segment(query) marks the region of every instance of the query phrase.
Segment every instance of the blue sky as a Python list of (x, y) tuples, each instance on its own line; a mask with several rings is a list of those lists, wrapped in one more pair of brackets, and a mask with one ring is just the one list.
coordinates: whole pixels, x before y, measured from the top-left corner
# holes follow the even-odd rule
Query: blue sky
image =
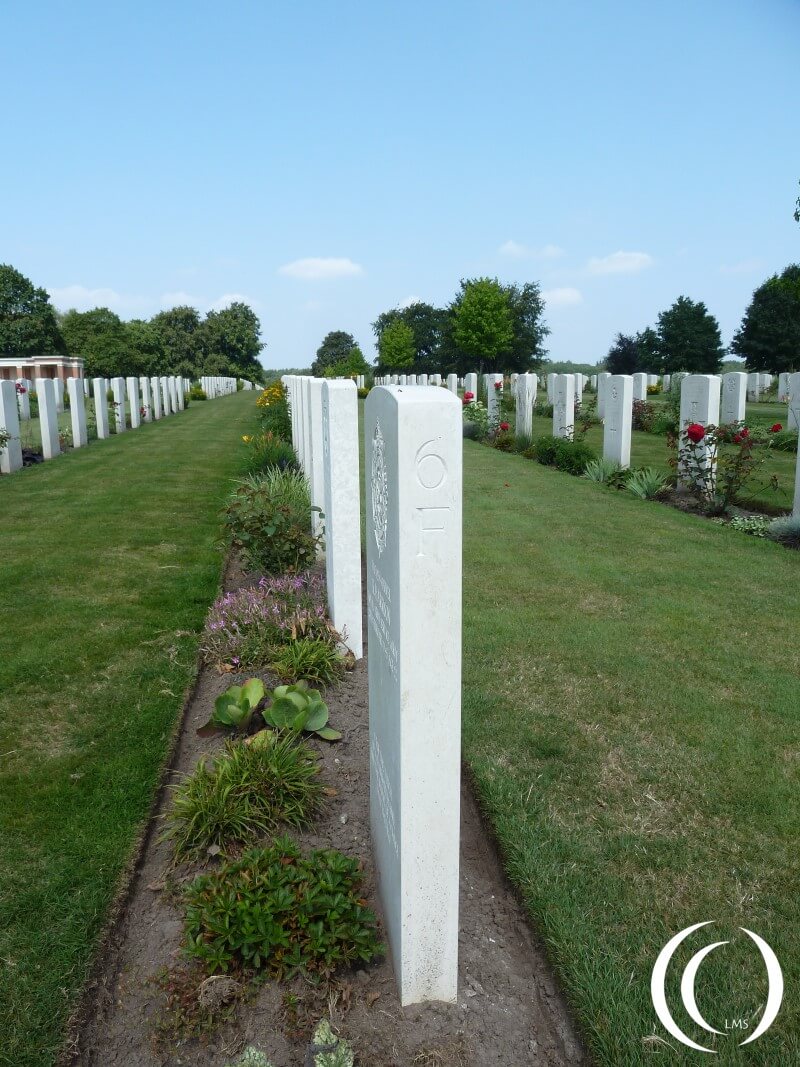
[(326, 331), (344, 328), (372, 355), (371, 323), (379, 312), (418, 297), (440, 305), (451, 299), (460, 278), (486, 274), (510, 281), (538, 280), (547, 296), (550, 358), (595, 362), (604, 356), (616, 332), (640, 330), (681, 293), (707, 302), (728, 343), (754, 288), (768, 275), (800, 259), (800, 227), (791, 219), (800, 176), (800, 2), (785, 0), (754, 2), (418, 3), (38, 3), (12, 2), (0, 12), (0, 72), (6, 101), (0, 137), (0, 255), (49, 291), (58, 307), (108, 305), (125, 318), (149, 315), (172, 303), (190, 302), (202, 310), (244, 297), (261, 317), (266, 366), (307, 366)]

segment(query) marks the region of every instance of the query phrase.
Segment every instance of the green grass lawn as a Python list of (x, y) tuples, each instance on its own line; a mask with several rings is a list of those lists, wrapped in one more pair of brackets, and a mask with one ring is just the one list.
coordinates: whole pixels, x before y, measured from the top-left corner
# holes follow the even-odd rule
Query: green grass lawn
[(64, 1023), (79, 992), (121, 870), (149, 807), (184, 693), (194, 671), (199, 630), (219, 584), (222, 556), (217, 543), (220, 507), (231, 479), (246, 461), (240, 437), (256, 425), (255, 393), (243, 393), (191, 406), (187, 411), (0, 479), (3, 551), (0, 557), (0, 949), (0, 1063), (28, 1067), (51, 1064), (62, 1039)]
[[(611, 1067), (646, 1064), (659, 1052), (664, 1063), (695, 1064), (703, 1057), (682, 1047), (659, 1027), (650, 1001), (649, 982), (654, 959), (669, 937), (696, 921), (715, 920), (677, 961), (714, 940), (735, 939), (705, 960), (697, 982), (698, 1003), (711, 1024), (722, 1030), (726, 1018), (759, 1016), (766, 992), (765, 970), (756, 950), (736, 928), (744, 926), (766, 938), (781, 959), (787, 990), (781, 1014), (767, 1035), (740, 1052), (733, 1037), (716, 1038), (698, 1029), (678, 1006), (675, 1016), (693, 1038), (720, 1050), (715, 1063), (771, 1065), (800, 1063), (800, 924), (798, 918), (800, 807), (800, 653), (796, 621), (800, 613), (800, 555), (659, 504), (636, 500), (521, 458), (469, 442), (464, 447), (464, 751), (503, 849), (509, 871), (542, 935), (596, 1062)], [(671, 1004), (680, 1005), (675, 979), (671, 980)], [(655, 1033), (673, 1046), (647, 1041)]]

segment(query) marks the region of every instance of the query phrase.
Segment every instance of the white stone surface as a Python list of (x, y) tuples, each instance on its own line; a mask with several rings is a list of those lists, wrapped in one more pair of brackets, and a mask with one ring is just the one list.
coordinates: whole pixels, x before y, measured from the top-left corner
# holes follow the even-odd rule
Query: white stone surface
[(4, 430), (10, 437), (5, 447), (0, 449), (0, 472), (7, 475), (23, 467), (23, 461), (20, 434), (20, 423), (16, 387), (16, 382), (8, 380), (0, 380), (0, 430)]
[(604, 371), (597, 374), (597, 413), (599, 418), (603, 420), (605, 413), (605, 391), (609, 380), (611, 376), (609, 372)]
[(85, 398), (81, 379), (67, 379), (67, 388), (70, 411), (72, 434), (72, 443), (74, 448), (84, 447), (88, 445), (88, 437), (85, 407)]
[[(312, 504), (324, 513), (325, 503), (325, 484), (323, 446), (322, 403), (322, 390), (324, 379), (309, 377), (307, 381), (308, 395), (308, 404), (307, 415), (309, 427), (310, 461), (309, 479)], [(324, 524), (319, 512), (313, 512), (312, 517), (312, 530), (316, 533), (320, 533)]]
[(662, 381), (662, 389), (664, 393), (670, 392), (671, 386), (671, 374), (664, 374)]
[(503, 375), (499, 373), (492, 373), (484, 376), (486, 394), (487, 396), (487, 408), (490, 427), (496, 428), (501, 420), (500, 405), (502, 394)]
[(720, 423), (724, 425), (744, 422), (746, 415), (747, 387), (747, 374), (743, 372), (732, 372), (722, 375)]
[(107, 392), (105, 379), (101, 378), (96, 378), (92, 381), (94, 398), (96, 426), (98, 439), (107, 439), (110, 434)]
[(759, 374), (755, 372), (748, 373), (747, 398), (749, 402), (759, 402), (761, 390), (761, 379)]
[(584, 389), (584, 378), (583, 374), (579, 372), (575, 372), (573, 375), (574, 383), (574, 392), (575, 402), (579, 404), (581, 403)]
[[(160, 384), (161, 412), (164, 417), (171, 415), (171, 409), (169, 391), (169, 385), (167, 376), (161, 376), (159, 380)], [(218, 390), (221, 389), (221, 386), (217, 386)], [(214, 395), (220, 395), (219, 391)]]
[(573, 374), (558, 374), (554, 376), (553, 389), (553, 437), (572, 438), (574, 430), (574, 411), (575, 391)]
[[(796, 430), (800, 429), (800, 373), (793, 373), (788, 376), (788, 404), (787, 427), (789, 429)], [(797, 453), (800, 454), (800, 448)]]
[(462, 405), (448, 390), (374, 389), (365, 404), (369, 692), (370, 706), (370, 820), (384, 914), (402, 1005), (433, 1001), (457, 1002), (461, 682), (462, 466)]
[[(18, 409), (18, 416), (20, 421), (29, 421), (31, 417), (30, 410), (30, 395), (33, 384), (27, 379), (21, 378), (16, 380), (15, 387)], [(16, 392), (17, 384), (22, 391)]]
[(44, 459), (48, 461), (61, 453), (56, 402), (55, 380), (36, 378), (36, 390), (39, 412), (41, 440)]
[(465, 392), (470, 391), (473, 395), (473, 402), (477, 400), (478, 396), (478, 375), (474, 372), (470, 372), (465, 375), (465, 384), (464, 388)]
[(633, 393), (633, 377), (629, 375), (609, 375), (604, 386), (605, 407), (603, 441), (603, 457), (626, 469), (630, 467)]
[(454, 394), (458, 393), (457, 392), (458, 386), (458, 381), (457, 374), (451, 373), (447, 375), (447, 389)]
[(115, 429), (117, 434), (124, 432), (127, 428), (126, 419), (126, 400), (125, 379), (121, 377), (116, 377), (111, 380), (111, 385), (114, 401), (114, 411)]
[(633, 387), (633, 400), (646, 400), (647, 396), (648, 374), (639, 372), (632, 375)]
[(515, 433), (518, 438), (530, 438), (532, 434), (533, 418), (533, 409), (536, 399), (538, 379), (534, 373), (523, 373), (516, 378), (516, 414)]
[(126, 381), (131, 423), (131, 428), (138, 428), (141, 423), (141, 401), (139, 393), (139, 379), (136, 377), (128, 377)]
[[(679, 425), (681, 433), (679, 447), (683, 447), (686, 441), (685, 430), (688, 425), (697, 423), (703, 426), (718, 425), (720, 413), (721, 379), (716, 375), (691, 374), (682, 379), (681, 384)], [(707, 466), (713, 462), (714, 457), (711, 445), (706, 445), (705, 440), (698, 445), (696, 452), (701, 462)], [(685, 475), (685, 471), (680, 471), (681, 474)]]
[(778, 375), (778, 400), (784, 403), (788, 402), (789, 386), (789, 372), (783, 372)]
[(421, 386), (428, 386), (429, 382), (429, 378), (427, 374), (420, 374), (418, 377), (418, 384)]
[(547, 373), (547, 399), (549, 404), (554, 404), (555, 400), (555, 381), (556, 377), (555, 373)]
[(141, 406), (144, 412), (144, 421), (149, 422), (153, 421), (152, 393), (151, 388), (151, 383), (148, 377), (144, 376), (139, 378), (139, 383), (141, 394)]
[(322, 384), (322, 410), (325, 554), (328, 602), (330, 618), (357, 660), (363, 657), (361, 544), (358, 398), (356, 384), (351, 381), (326, 381)]
[(57, 414), (63, 413), (65, 409), (64, 396), (65, 387), (64, 382), (57, 378), (52, 379), (53, 387), (53, 392), (56, 409)]
[(159, 377), (155, 376), (151, 378), (151, 397), (153, 418), (157, 420), (161, 419), (162, 415), (161, 392), (160, 381)]

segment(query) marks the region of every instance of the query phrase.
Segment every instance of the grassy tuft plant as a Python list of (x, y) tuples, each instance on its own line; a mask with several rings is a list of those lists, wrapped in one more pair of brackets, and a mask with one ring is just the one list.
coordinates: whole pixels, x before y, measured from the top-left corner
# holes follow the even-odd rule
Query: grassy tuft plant
[(622, 469), (619, 464), (602, 456), (600, 459), (590, 461), (585, 468), (583, 476), (591, 481), (603, 484), (607, 484), (618, 477)]
[(625, 483), (625, 489), (635, 496), (641, 499), (655, 499), (665, 488), (667, 484), (667, 479), (661, 472), (649, 467), (631, 471)]
[(330, 641), (314, 637), (298, 639), (281, 648), (269, 665), (282, 681), (292, 682), (304, 679), (318, 684), (329, 685), (338, 680), (345, 670), (346, 660)]
[(771, 522), (765, 532), (766, 538), (793, 548), (800, 548), (800, 515), (785, 515), (777, 518)]
[(265, 731), (258, 743), (228, 742), (223, 755), (211, 763), (202, 759), (195, 770), (176, 790), (164, 837), (173, 840), (177, 857), (197, 855), (213, 846), (222, 849), (232, 844), (250, 843), (257, 835), (272, 833), (281, 822), (297, 828), (308, 825), (319, 805), (323, 789), (318, 780), (318, 765), (315, 753), (291, 734), (272, 734)]
[(301, 973), (326, 977), (342, 966), (370, 961), (384, 952), (377, 935), (375, 914), (363, 904), (359, 861), (334, 850), (318, 850), (305, 859), (292, 841), (283, 836), (270, 848), (252, 849), (234, 861), (223, 864), (217, 871), (197, 878), (186, 890), (186, 939), (188, 955), (201, 960), (210, 973), (225, 973), (234, 969), (285, 979)]

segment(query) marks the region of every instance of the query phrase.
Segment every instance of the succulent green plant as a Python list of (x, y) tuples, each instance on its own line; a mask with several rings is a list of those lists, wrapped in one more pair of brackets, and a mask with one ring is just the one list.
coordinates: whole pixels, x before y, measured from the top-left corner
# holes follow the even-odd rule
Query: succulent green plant
[(244, 731), (248, 728), (256, 709), (265, 696), (265, 688), (263, 682), (257, 678), (251, 678), (242, 685), (233, 685), (217, 698), (211, 719), (196, 731), (201, 737), (231, 729)]
[(265, 1054), (253, 1046), (248, 1046), (236, 1060), (228, 1064), (227, 1067), (272, 1067), (271, 1061), (268, 1060)]
[(354, 1067), (354, 1053), (351, 1043), (337, 1036), (333, 1031), (330, 1022), (324, 1018), (315, 1029), (312, 1040), (307, 1053), (304, 1067)]
[(269, 696), (271, 702), (262, 713), (266, 724), (276, 729), (288, 729), (298, 733), (306, 732), (313, 733), (327, 741), (334, 741), (341, 738), (341, 733), (328, 726), (329, 711), (318, 690), (310, 689), (307, 681), (303, 680), (291, 685), (282, 685), (275, 688)]

